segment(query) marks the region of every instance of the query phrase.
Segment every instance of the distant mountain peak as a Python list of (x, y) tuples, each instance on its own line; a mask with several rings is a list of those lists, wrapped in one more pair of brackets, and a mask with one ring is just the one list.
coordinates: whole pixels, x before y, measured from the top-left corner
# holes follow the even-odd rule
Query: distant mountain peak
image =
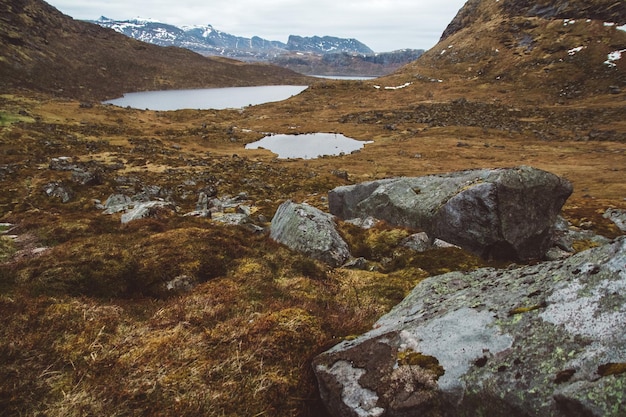
[(236, 36), (218, 30), (211, 25), (176, 26), (155, 20), (140, 17), (127, 20), (116, 20), (102, 16), (97, 20), (92, 22), (139, 40), (163, 46), (176, 46), (186, 48), (205, 55), (217, 55), (246, 60), (266, 60), (287, 52), (299, 51), (319, 54), (340, 53), (373, 54), (372, 50), (358, 40), (327, 36), (305, 37), (290, 35), (287, 44), (277, 41), (267, 40), (257, 36), (250, 38)]

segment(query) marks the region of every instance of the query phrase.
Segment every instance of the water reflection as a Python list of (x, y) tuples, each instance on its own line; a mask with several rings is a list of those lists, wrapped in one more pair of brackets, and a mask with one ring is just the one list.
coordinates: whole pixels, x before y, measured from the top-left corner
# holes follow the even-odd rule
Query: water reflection
[(240, 108), (250, 105), (255, 105), (272, 102), (281, 101), (298, 94), (305, 90), (307, 86), (278, 85), (276, 86), (237, 87), (185, 90), (173, 90), (127, 93), (123, 97), (103, 102), (107, 104), (112, 104), (122, 107), (163, 111), (186, 109), (217, 109)]
[(341, 134), (329, 133), (314, 133), (312, 134), (290, 135), (282, 134), (267, 136), (258, 141), (246, 145), (245, 149), (267, 149), (276, 154), (283, 159), (292, 158), (313, 159), (322, 156), (326, 156), (347, 154), (361, 149), (365, 145), (374, 141), (359, 141), (345, 136)]

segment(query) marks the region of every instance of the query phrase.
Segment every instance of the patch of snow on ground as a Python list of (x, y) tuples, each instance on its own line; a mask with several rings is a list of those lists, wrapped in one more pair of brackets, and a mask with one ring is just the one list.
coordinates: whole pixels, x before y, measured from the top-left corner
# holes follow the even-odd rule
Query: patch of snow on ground
[(576, 53), (581, 51), (582, 49), (587, 48), (584, 46), (578, 46), (580, 47), (573, 48), (569, 50), (568, 51), (568, 55), (572, 56), (576, 54)]
[(609, 53), (607, 59), (604, 63), (605, 64), (612, 68), (616, 66), (615, 61), (620, 60), (622, 56), (622, 53), (626, 53), (626, 49), (621, 49), (623, 50), (612, 51), (614, 52)]
[(626, 31), (626, 25), (621, 25), (623, 26), (618, 26), (617, 29), (622, 31)]
[(606, 27), (610, 27), (615, 26), (615, 23), (611, 22), (604, 22), (604, 26)]
[(408, 82), (404, 84), (399, 86), (385, 87), (386, 90), (395, 90), (405, 88), (411, 85), (412, 83), (410, 82)]

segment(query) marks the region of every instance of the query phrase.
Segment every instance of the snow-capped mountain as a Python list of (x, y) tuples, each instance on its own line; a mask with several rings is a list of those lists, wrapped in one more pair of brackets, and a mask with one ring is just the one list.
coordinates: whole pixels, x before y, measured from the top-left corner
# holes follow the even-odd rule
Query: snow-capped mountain
[(91, 22), (109, 28), (133, 38), (162, 46), (174, 46), (186, 48), (205, 55), (218, 55), (247, 60), (266, 60), (287, 52), (294, 52), (299, 51), (318, 54), (335, 53), (373, 54), (372, 50), (362, 43), (355, 39), (345, 39), (327, 36), (323, 37), (310, 37), (290, 36), (286, 44), (278, 41), (267, 40), (256, 36), (251, 38), (240, 37), (217, 30), (210, 25), (200, 26), (189, 26), (179, 27), (149, 19), (115, 20), (103, 17)]

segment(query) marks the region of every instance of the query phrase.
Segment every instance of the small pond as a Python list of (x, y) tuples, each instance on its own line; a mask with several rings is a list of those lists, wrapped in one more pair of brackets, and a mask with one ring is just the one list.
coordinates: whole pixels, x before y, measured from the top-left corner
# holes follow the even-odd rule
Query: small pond
[(183, 90), (171, 90), (128, 93), (121, 98), (105, 101), (104, 104), (111, 104), (122, 107), (163, 111), (186, 109), (216, 109), (241, 108), (250, 105), (255, 105), (272, 102), (281, 101), (298, 94), (305, 90), (308, 86), (275, 85), (275, 86), (238, 87)]
[(333, 156), (347, 154), (359, 150), (372, 141), (359, 141), (345, 136), (341, 134), (331, 133), (315, 133), (311, 134), (290, 135), (280, 134), (267, 136), (258, 141), (246, 145), (245, 149), (266, 149), (277, 154), (279, 158), (283, 159), (292, 158), (313, 159), (322, 156)]

